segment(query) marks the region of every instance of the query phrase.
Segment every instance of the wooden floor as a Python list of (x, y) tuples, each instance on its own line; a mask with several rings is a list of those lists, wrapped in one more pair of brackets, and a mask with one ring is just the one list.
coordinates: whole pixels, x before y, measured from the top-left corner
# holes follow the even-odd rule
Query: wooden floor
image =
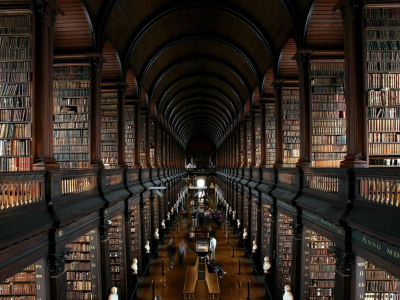
[[(265, 291), (265, 286), (262, 277), (252, 275), (252, 262), (244, 257), (244, 250), (235, 248), (235, 257), (232, 257), (232, 242), (238, 245), (238, 240), (232, 232), (232, 228), (227, 225), (226, 234), (224, 228), (216, 229), (216, 236), (217, 244), (215, 261), (221, 263), (223, 268), (227, 273), (219, 280), (221, 300), (235, 300), (250, 299), (259, 300), (264, 299)], [(195, 251), (188, 252), (184, 262), (184, 266), (179, 266), (177, 256), (175, 259), (174, 267), (168, 271), (166, 261), (166, 244), (159, 247), (159, 258), (150, 260), (150, 269), (151, 275), (140, 279), (137, 289), (137, 299), (144, 300), (149, 299), (153, 300), (152, 282), (154, 279), (154, 296), (160, 295), (162, 300), (174, 300), (183, 299), (183, 290), (187, 266), (195, 265), (197, 255)], [(186, 229), (180, 225), (180, 220), (177, 220), (171, 232), (165, 239), (166, 243), (172, 236), (172, 232), (176, 230), (176, 223), (179, 223), (179, 233), (175, 233), (175, 242), (177, 247), (180, 241), (184, 238)], [(243, 275), (238, 275), (239, 267), (239, 257), (245, 270), (240, 273)], [(164, 267), (165, 275), (161, 275), (161, 261), (164, 257)], [(251, 286), (250, 293), (250, 298), (247, 298), (248, 294), (248, 279), (250, 279)], [(230, 238), (230, 242), (228, 245), (228, 231)], [(191, 248), (194, 249), (194, 243), (191, 243)]]

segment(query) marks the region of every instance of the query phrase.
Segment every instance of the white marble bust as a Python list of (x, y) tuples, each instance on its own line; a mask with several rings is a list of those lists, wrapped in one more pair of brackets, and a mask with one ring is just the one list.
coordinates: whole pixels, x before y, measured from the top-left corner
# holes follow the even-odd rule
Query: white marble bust
[(110, 294), (108, 298), (108, 300), (118, 300), (117, 289), (116, 287), (112, 287), (111, 290)]
[(253, 240), (252, 252), (255, 253), (256, 253), (257, 248), (258, 248), (256, 240)]
[(162, 229), (165, 229), (166, 228), (165, 223), (165, 219), (163, 219), (161, 223)]
[(154, 232), (154, 238), (158, 240), (159, 238), (159, 230), (157, 227)]
[(236, 211), (232, 211), (232, 219), (235, 220), (236, 218)]
[(144, 248), (146, 249), (146, 253), (150, 253), (150, 245), (148, 240), (147, 240), (145, 245)]
[(285, 294), (284, 292), (283, 299), (284, 300), (294, 300), (294, 297), (292, 293), (291, 292), (291, 287), (289, 285), (285, 285), (284, 288)]
[(170, 214), (171, 213), (167, 212), (167, 220), (170, 220)]
[(248, 231), (247, 233), (247, 228), (244, 228), (243, 237), (243, 239), (247, 239)]
[(241, 224), (240, 219), (237, 219), (237, 228), (240, 228)]
[(133, 258), (131, 268), (133, 270), (133, 274), (137, 274), (138, 272), (138, 260), (135, 258)]
[(264, 273), (269, 273), (269, 269), (271, 268), (270, 258), (267, 256), (265, 256), (264, 259), (263, 267)]
[(232, 208), (230, 206), (229, 210), (229, 214), (232, 214)]

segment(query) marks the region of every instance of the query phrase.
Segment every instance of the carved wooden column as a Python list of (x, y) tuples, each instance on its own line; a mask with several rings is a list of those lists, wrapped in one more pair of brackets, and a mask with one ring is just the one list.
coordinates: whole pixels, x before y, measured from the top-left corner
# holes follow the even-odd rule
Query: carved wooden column
[(266, 146), (265, 135), (266, 131), (265, 124), (265, 119), (266, 109), (265, 111), (266, 100), (265, 98), (261, 98), (259, 99), (260, 111), (260, 128), (261, 134), (260, 132), (261, 140), (261, 160), (260, 167), (265, 167), (266, 165)]
[(253, 109), (250, 111), (250, 115), (251, 133), (251, 163), (249, 166), (249, 168), (251, 168), (256, 166), (256, 154), (255, 135), (255, 117), (256, 111), (257, 110)]
[(335, 257), (336, 261), (335, 270), (335, 284), (334, 291), (335, 299), (339, 299), (348, 300), (352, 299), (351, 297), (352, 291), (355, 287), (352, 284), (351, 276), (354, 259), (353, 253), (347, 253), (334, 246), (330, 246), (330, 251)]
[(302, 251), (302, 237), (303, 225), (301, 222), (301, 212), (293, 213), (293, 223), (290, 224), (292, 228), (293, 232), (292, 247), (292, 258), (291, 275), (292, 281), (291, 279), (292, 293), (298, 297), (299, 297), (301, 289), (301, 285), (302, 273), (303, 271), (301, 267), (302, 261), (301, 263)]
[(53, 49), (53, 31), (57, 15), (60, 14), (64, 15), (64, 12), (53, 2), (35, 0), (37, 1), (33, 1), (36, 25), (34, 25), (35, 31), (34, 66), (33, 70), (34, 86), (34, 95), (35, 103), (33, 129), (32, 131), (34, 139), (34, 148), (32, 152), (33, 158), (33, 170), (56, 170), (60, 168), (59, 164), (55, 162), (53, 147)]
[(91, 76), (90, 87), (91, 91), (90, 120), (90, 168), (104, 168), (101, 158), (101, 78), (102, 66), (105, 60), (101, 53), (89, 53), (86, 55), (90, 58)]
[(346, 130), (347, 138), (347, 154), (343, 162), (341, 162), (341, 167), (366, 167), (367, 143), (366, 137), (364, 91), (365, 82), (363, 54), (363, 22), (362, 17), (364, 2), (360, 0), (340, 0), (333, 10), (339, 9), (342, 13), (344, 33), (345, 65), (345, 93), (347, 126)]
[(276, 141), (276, 161), (273, 167), (277, 167), (282, 166), (283, 162), (283, 141), (282, 106), (282, 90), (283, 80), (274, 80), (272, 84), (273, 84), (274, 89), (275, 93), (275, 124), (276, 135), (275, 133)]
[(117, 151), (118, 149), (118, 168), (126, 168), (125, 157), (125, 101), (126, 91), (128, 87), (129, 86), (125, 83), (122, 82), (117, 84), (118, 109), (118, 116), (117, 118), (118, 122), (117, 126), (118, 126), (117, 136), (118, 142)]
[(51, 294), (49, 298), (56, 300), (67, 300), (67, 280), (65, 268), (65, 258), (68, 254), (70, 249), (64, 249), (54, 254), (47, 254), (47, 263), (49, 268), (50, 276), (50, 292)]
[(103, 216), (101, 219), (101, 225), (99, 226), (100, 242), (100, 251), (101, 271), (102, 295), (102, 299), (107, 299), (111, 286), (110, 260), (109, 241), (108, 233), (111, 226), (111, 220), (105, 220)]
[(135, 168), (141, 168), (140, 157), (140, 112), (141, 104), (139, 99), (134, 101), (135, 111), (135, 158)]
[(310, 167), (311, 165), (312, 150), (311, 145), (312, 144), (311, 137), (311, 113), (310, 84), (309, 80), (310, 76), (310, 56), (313, 50), (305, 49), (298, 49), (296, 53), (293, 58), (297, 61), (298, 68), (299, 74), (299, 86), (300, 120), (300, 157), (296, 165), (298, 167)]

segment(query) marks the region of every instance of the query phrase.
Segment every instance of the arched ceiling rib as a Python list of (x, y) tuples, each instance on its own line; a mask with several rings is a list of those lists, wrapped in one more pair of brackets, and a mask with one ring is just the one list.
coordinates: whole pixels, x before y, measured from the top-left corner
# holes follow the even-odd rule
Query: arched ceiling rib
[[(250, 1), (236, 0), (198, 0), (187, 2), (179, 0), (162, 1), (158, 0), (81, 0), (94, 24), (96, 35), (96, 49), (103, 49), (102, 42), (108, 40), (115, 48), (115, 52), (121, 54), (122, 79), (129, 84), (126, 100), (138, 98), (142, 100), (142, 109), (151, 110), (153, 116), (184, 143), (202, 133), (211, 138), (216, 146), (237, 125), (253, 101), (253, 91), (259, 91), (255, 98), (269, 94), (273, 91), (269, 86), (270, 78), (278, 69), (279, 55), (289, 37), (294, 37), (294, 45), (304, 46), (306, 21), (315, 0), (254, 0)], [(285, 77), (294, 76), (290, 63), (286, 73), (281, 67), (280, 72)]]

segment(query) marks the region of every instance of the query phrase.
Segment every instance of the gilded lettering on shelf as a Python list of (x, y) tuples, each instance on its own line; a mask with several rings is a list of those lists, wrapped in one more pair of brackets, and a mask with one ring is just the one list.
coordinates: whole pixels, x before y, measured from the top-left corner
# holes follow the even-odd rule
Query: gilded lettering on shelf
[(400, 261), (400, 251), (391, 247), (388, 246), (378, 241), (368, 237), (360, 234), (356, 232), (353, 232), (352, 235), (353, 239), (358, 241), (372, 249), (377, 252), (387, 257), (389, 257), (396, 260), (396, 261)]

